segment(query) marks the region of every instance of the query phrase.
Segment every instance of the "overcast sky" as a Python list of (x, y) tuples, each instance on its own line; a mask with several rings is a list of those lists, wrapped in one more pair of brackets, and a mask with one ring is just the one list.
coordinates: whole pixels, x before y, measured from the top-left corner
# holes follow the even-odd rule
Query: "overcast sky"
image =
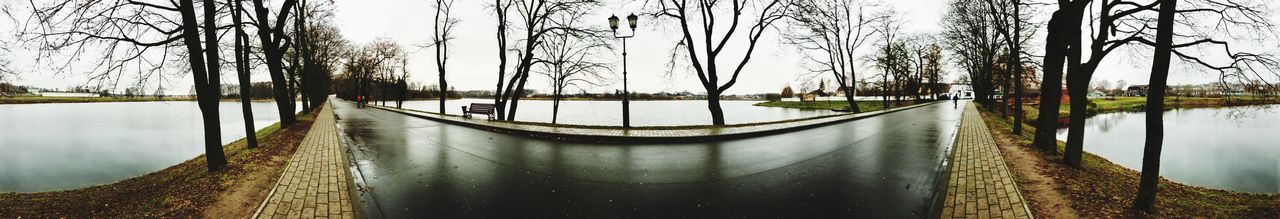
[[(428, 0), (336, 0), (336, 22), (342, 33), (351, 43), (364, 44), (379, 38), (394, 40), (405, 46), (411, 53), (408, 68), (411, 73), (410, 80), (423, 84), (435, 84), (436, 76), (433, 50), (417, 47), (426, 44), (431, 34), (431, 11)], [(448, 78), (450, 85), (460, 90), (493, 89), (496, 78), (495, 16), (484, 6), (487, 1), (473, 0), (458, 0), (454, 10), (461, 20), (453, 46)], [(635, 37), (629, 40), (630, 89), (640, 92), (702, 92), (696, 76), (689, 73), (667, 74), (667, 66), (671, 49), (679, 35), (678, 30), (668, 29), (669, 25), (658, 25), (643, 16)], [(809, 78), (800, 76), (805, 72), (800, 56), (795, 49), (781, 44), (776, 30), (771, 30), (764, 39), (736, 85), (727, 94), (739, 94), (777, 92), (787, 85), (798, 86)], [(907, 22), (905, 33), (937, 34), (940, 30), (940, 19), (945, 13), (946, 0), (888, 0), (884, 2), (900, 12)], [(32, 65), (27, 51), (15, 47), (14, 54), (7, 54), (21, 73), (18, 83), (47, 88), (62, 88), (85, 83), (84, 74), (50, 74)], [(1123, 54), (1109, 56), (1094, 76), (1099, 80), (1124, 80), (1131, 84), (1146, 84), (1149, 62), (1144, 57), (1132, 58)], [(624, 15), (639, 12), (643, 1), (629, 0), (614, 0), (587, 19), (603, 26), (607, 25), (606, 18), (611, 14)], [(1208, 83), (1217, 79), (1213, 74), (1195, 71), (1175, 71), (1170, 78), (1171, 84)], [(548, 90), (546, 80), (535, 75), (527, 86), (542, 91)], [(169, 78), (170, 87), (190, 88), (191, 78)], [(609, 91), (622, 88), (618, 82), (598, 87), (586, 87), (593, 92)], [(0, 31), (13, 31), (13, 21), (5, 19), (0, 22)], [(1030, 49), (1039, 54), (1044, 35), (1039, 35)], [(621, 55), (605, 55), (602, 59), (615, 61), (615, 67), (621, 67)], [(947, 81), (957, 77), (961, 72), (950, 65), (948, 69)], [(269, 78), (263, 71), (254, 75), (253, 81), (265, 81)], [(234, 74), (224, 73), (223, 83), (235, 83)], [(863, 77), (874, 71), (869, 65), (859, 70)], [(1039, 9), (1042, 19), (1052, 8)], [(741, 53), (724, 56), (731, 59)], [(1151, 53), (1140, 48), (1137, 53)], [(731, 46), (743, 44), (736, 40)]]

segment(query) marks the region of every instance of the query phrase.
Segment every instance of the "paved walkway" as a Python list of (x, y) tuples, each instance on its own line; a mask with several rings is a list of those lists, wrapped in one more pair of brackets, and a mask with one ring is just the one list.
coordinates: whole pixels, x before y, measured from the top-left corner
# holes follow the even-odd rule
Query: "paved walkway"
[(290, 160), (287, 168), (269, 197), (255, 217), (260, 218), (356, 218), (349, 191), (351, 184), (349, 178), (350, 174), (346, 165), (347, 154), (335, 128), (335, 119), (330, 105), (326, 103), (309, 131)]
[(938, 183), (945, 175), (947, 158), (964, 110), (953, 108), (950, 102), (926, 105), (913, 109), (787, 133), (729, 140), (722, 139), (674, 144), (660, 143), (567, 143), (553, 139), (499, 133), (373, 108), (356, 109), (350, 102), (331, 101), (350, 153), (361, 176), (356, 184), (376, 189), (360, 191), (365, 217), (376, 218), (698, 218), (928, 218), (945, 184)]
[(952, 155), (949, 179), (941, 217), (946, 218), (1032, 218), (1029, 210), (988, 129), (973, 104), (967, 104)]
[(923, 103), (909, 106), (897, 107), (892, 109), (852, 114), (845, 114), (784, 121), (742, 124), (736, 124), (716, 127), (708, 126), (635, 127), (628, 129), (612, 126), (581, 126), (567, 127), (544, 124), (487, 120), (486, 115), (476, 115), (471, 118), (466, 118), (456, 115), (442, 115), (438, 113), (369, 105), (368, 106), (423, 118), (499, 130), (516, 130), (524, 132), (544, 133), (550, 135), (563, 135), (597, 137), (686, 138), (717, 137), (727, 135), (734, 135), (751, 134), (838, 123), (888, 113), (925, 106), (932, 103)]

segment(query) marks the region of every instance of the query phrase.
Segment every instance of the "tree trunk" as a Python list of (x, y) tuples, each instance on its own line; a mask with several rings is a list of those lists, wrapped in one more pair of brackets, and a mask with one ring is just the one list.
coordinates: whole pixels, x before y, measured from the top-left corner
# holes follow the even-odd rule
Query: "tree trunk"
[(707, 94), (708, 108), (711, 114), (712, 118), (712, 124), (717, 126), (721, 125), (725, 125), (725, 121), (723, 111), (720, 102), (720, 92), (711, 92)]
[(1160, 159), (1163, 139), (1163, 117), (1164, 107), (1163, 103), (1169, 70), (1172, 47), (1172, 39), (1177, 0), (1160, 0), (1160, 7), (1157, 28), (1155, 51), (1150, 79), (1150, 88), (1146, 105), (1146, 133), (1143, 162), (1138, 193), (1133, 207), (1142, 211), (1151, 212), (1153, 208), (1158, 188)]
[(500, 119), (505, 118), (505, 103), (503, 100), (503, 85), (505, 78), (505, 70), (507, 63), (507, 58), (506, 54), (507, 50), (506, 37), (506, 9), (502, 2), (504, 0), (495, 0), (493, 5), (498, 22), (496, 38), (498, 42), (497, 51), (499, 62), (497, 73), (498, 78), (493, 95), (494, 95), (494, 99), (496, 118)]
[(1089, 69), (1082, 69), (1078, 72), (1073, 72), (1068, 77), (1068, 90), (1070, 101), (1070, 120), (1068, 130), (1068, 137), (1066, 146), (1064, 150), (1064, 162), (1070, 166), (1078, 168), (1081, 168), (1082, 151), (1084, 135), (1084, 127), (1087, 108), (1089, 101), (1087, 96), (1089, 75)]
[[(398, 96), (397, 94), (396, 108), (401, 109), (403, 108), (403, 102), (407, 100), (408, 89), (407, 82), (402, 78), (397, 84), (397, 90)], [(441, 115), (444, 112), (443, 105), (441, 105)]]
[[(307, 97), (305, 92), (303, 92), (303, 86), (299, 79), (303, 73), (302, 72), (305, 66), (299, 64), (299, 56), (297, 54), (301, 53), (303, 46), (298, 44), (295, 54), (292, 60), (292, 70), (288, 71), (288, 77), (290, 81), (289, 86), (289, 98), (291, 102), (297, 102), (301, 103), (301, 113), (308, 113), (310, 109), (309, 103), (306, 102)], [(303, 101), (298, 101), (299, 95)]]
[[(280, 120), (281, 127), (288, 127), (292, 125), (296, 122), (294, 111), (295, 104), (288, 90), (289, 85), (283, 69), (283, 51), (281, 51), (280, 44), (273, 36), (273, 34), (282, 34), (283, 31), (272, 30), (268, 20), (269, 14), (264, 0), (254, 0), (255, 10), (257, 17), (259, 38), (271, 78), (273, 96), (276, 102)], [(286, 14), (289, 6), (283, 7)]]
[(1063, 68), (1066, 60), (1068, 41), (1073, 40), (1078, 40), (1078, 37), (1068, 37), (1071, 28), (1078, 26), (1073, 20), (1074, 5), (1068, 4), (1061, 6), (1052, 16), (1048, 24), (1048, 32), (1046, 42), (1046, 52), (1044, 58), (1044, 66), (1040, 98), (1038, 124), (1034, 140), (1034, 144), (1044, 151), (1051, 153), (1057, 153), (1057, 142), (1055, 138), (1061, 93)]
[(1013, 71), (1014, 73), (1014, 78), (1013, 83), (1015, 84), (1014, 89), (1014, 126), (1012, 131), (1016, 135), (1021, 135), (1022, 131), (1024, 113), (1022, 99), (1024, 90), (1024, 86), (1022, 80), (1023, 68), (1020, 62), (1021, 59), (1020, 54), (1021, 51), (1020, 36), (1021, 25), (1020, 24), (1021, 18), (1019, 17), (1020, 13), (1020, 0), (1013, 0), (1014, 12), (1014, 17), (1013, 42), (1010, 62), (1011, 66), (1015, 66)]
[(246, 134), (247, 148), (255, 148), (258, 146), (251, 103), (252, 92), (248, 67), (246, 63), (248, 55), (247, 51), (244, 47), (248, 44), (247, 34), (245, 33), (241, 24), (241, 8), (243, 7), (242, 0), (228, 0), (233, 9), (233, 18), (235, 34), (234, 48), (235, 62), (240, 90), (240, 96), (241, 102)]
[(553, 100), (553, 107), (552, 124), (557, 124), (559, 103), (560, 103), (561, 97), (561, 96), (559, 92), (558, 92), (554, 95)]
[(983, 58), (983, 63), (982, 68), (985, 73), (982, 83), (984, 88), (983, 89), (983, 94), (986, 98), (982, 102), (983, 106), (987, 109), (992, 110), (997, 110), (994, 105), (994, 90), (996, 89), (994, 81), (994, 66), (990, 63), (995, 63), (991, 56), (986, 56), (988, 57)]
[(439, 83), (441, 84), (441, 91), (440, 89), (441, 94), (439, 97), (439, 102), (440, 114), (446, 114), (446, 106), (445, 102), (448, 95), (447, 89), (444, 87), (447, 86), (447, 82), (444, 78), (444, 75), (443, 70), (440, 75)]
[[(197, 24), (193, 0), (183, 0), (178, 4), (182, 19), (183, 42), (189, 54), (188, 59), (194, 77), (197, 95), (197, 101), (201, 112), (204, 131), (204, 139), (208, 168), (210, 172), (221, 170), (227, 163), (220, 140), (220, 128), (218, 108), (218, 92), (222, 89), (218, 86), (217, 61), (217, 40), (211, 40), (206, 44), (210, 49), (206, 50), (200, 46), (201, 41), (199, 33), (200, 26)], [(213, 7), (205, 7), (205, 30), (215, 30)], [(217, 39), (214, 31), (207, 31), (204, 37)], [(205, 0), (203, 5), (215, 5), (209, 0)], [(211, 60), (205, 60), (207, 52)]]
[(845, 95), (847, 101), (849, 105), (849, 109), (854, 113), (860, 113), (861, 111), (858, 105), (857, 104), (850, 87), (843, 84), (841, 84), (841, 86)]
[(883, 82), (882, 91), (882, 110), (890, 108), (889, 102), (890, 86), (888, 79), (889, 70), (886, 67), (886, 72), (883, 74), (886, 74), (882, 77)]
[(528, 73), (525, 69), (524, 73), (520, 73), (519, 79), (515, 89), (513, 92), (509, 102), (510, 108), (507, 113), (507, 120), (511, 121), (515, 121), (519, 100), (524, 94), (524, 87), (526, 83), (528, 78)]
[(1006, 67), (1006, 75), (1002, 75), (1005, 83), (1001, 83), (1002, 88), (1003, 86), (1003, 91), (1000, 98), (1000, 112), (1002, 118), (1008, 118), (1011, 107), (1009, 103), (1010, 94), (1012, 93), (1012, 83), (1010, 79), (1013, 73), (1013, 69), (1017, 67), (1011, 64), (1017, 64), (1015, 63), (1010, 63)]

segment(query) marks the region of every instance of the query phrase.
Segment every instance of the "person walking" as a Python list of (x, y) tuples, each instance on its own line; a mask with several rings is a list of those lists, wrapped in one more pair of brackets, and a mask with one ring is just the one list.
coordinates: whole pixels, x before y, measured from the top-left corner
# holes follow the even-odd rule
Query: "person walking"
[(958, 93), (952, 96), (953, 104), (953, 108), (958, 108), (958, 103), (959, 95)]

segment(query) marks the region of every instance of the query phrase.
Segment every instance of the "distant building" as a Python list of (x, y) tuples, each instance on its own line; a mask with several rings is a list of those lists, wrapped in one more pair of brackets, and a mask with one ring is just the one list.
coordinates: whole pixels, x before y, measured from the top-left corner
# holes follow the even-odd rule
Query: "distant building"
[(976, 95), (972, 89), (971, 85), (965, 84), (954, 84), (950, 86), (948, 93), (947, 91), (948, 98), (959, 95), (958, 96), (959, 99), (973, 99)]
[(1127, 87), (1125, 90), (1125, 96), (1140, 96), (1144, 97), (1147, 96), (1149, 85), (1134, 85)]
[(811, 92), (812, 93), (802, 95), (801, 102), (811, 102), (816, 101), (816, 100), (819, 95)]

